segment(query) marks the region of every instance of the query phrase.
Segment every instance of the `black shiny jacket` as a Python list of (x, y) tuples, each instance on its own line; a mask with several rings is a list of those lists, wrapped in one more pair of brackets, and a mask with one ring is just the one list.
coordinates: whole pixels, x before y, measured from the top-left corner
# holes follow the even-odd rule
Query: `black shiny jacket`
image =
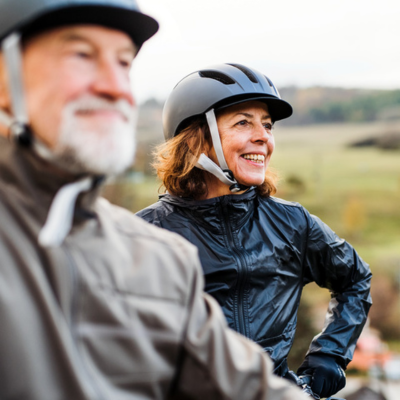
[(205, 290), (217, 299), (223, 310), (230, 327), (256, 342), (264, 348), (275, 362), (276, 374), (286, 373), (286, 359), (292, 345), (295, 333), (298, 308), (303, 286), (312, 281), (331, 291), (331, 299), (323, 331), (314, 338), (310, 346), (309, 353), (323, 353), (335, 356), (344, 369), (352, 358), (356, 342), (366, 321), (368, 311), (371, 305), (370, 288), (371, 273), (369, 267), (358, 255), (351, 245), (336, 235), (329, 227), (298, 204), (271, 197), (267, 198), (259, 197), (254, 189), (240, 195), (229, 195), (201, 201), (180, 198), (168, 194), (161, 196), (159, 201), (138, 213), (140, 217), (156, 225), (178, 233), (198, 247), (206, 281)]

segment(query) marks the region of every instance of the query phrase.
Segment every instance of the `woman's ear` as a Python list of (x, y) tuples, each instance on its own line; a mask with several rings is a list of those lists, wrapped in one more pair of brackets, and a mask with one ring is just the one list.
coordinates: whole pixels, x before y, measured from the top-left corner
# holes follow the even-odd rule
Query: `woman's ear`
[(207, 156), (210, 149), (210, 145), (207, 141), (203, 141), (203, 145), (201, 145), (201, 142), (197, 137), (193, 136), (187, 139), (187, 145), (188, 147), (190, 152), (195, 155), (203, 153)]
[(212, 147), (210, 143), (206, 140), (204, 143), (203, 151), (202, 152), (207, 156), (208, 156)]

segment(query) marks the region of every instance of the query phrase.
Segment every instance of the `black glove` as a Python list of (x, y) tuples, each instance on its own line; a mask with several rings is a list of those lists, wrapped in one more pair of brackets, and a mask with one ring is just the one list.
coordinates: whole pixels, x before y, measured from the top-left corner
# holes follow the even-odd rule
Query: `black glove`
[(297, 371), (297, 376), (306, 375), (311, 375), (312, 377), (311, 390), (323, 398), (331, 396), (336, 393), (344, 387), (346, 383), (345, 373), (341, 366), (336, 361), (335, 357), (322, 354), (309, 354), (305, 359)]

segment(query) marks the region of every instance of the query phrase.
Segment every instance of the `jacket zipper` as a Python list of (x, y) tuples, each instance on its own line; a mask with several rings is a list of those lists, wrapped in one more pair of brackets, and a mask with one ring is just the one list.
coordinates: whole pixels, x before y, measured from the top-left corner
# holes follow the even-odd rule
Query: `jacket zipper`
[(237, 319), (238, 327), (237, 331), (247, 337), (249, 337), (246, 327), (245, 319), (244, 300), (244, 289), (246, 281), (247, 275), (247, 271), (246, 262), (244, 258), (239, 249), (236, 247), (229, 219), (229, 214), (224, 211), (224, 205), (222, 200), (221, 204), (222, 214), (226, 232), (227, 234), (228, 242), (233, 252), (237, 255), (238, 263), (238, 277), (236, 285), (235, 298), (235, 309), (237, 310), (237, 314), (235, 320)]
[(70, 251), (63, 245), (68, 261), (68, 268), (71, 274), (72, 291), (71, 306), (70, 314), (71, 328), (71, 335), (73, 339), (75, 346), (78, 358), (79, 356), (82, 373), (86, 376), (93, 393), (95, 393), (97, 398), (102, 400), (105, 399), (103, 395), (96, 385), (94, 380), (91, 374), (88, 370), (83, 359), (82, 359), (78, 345), (76, 323), (78, 311), (79, 289), (80, 284), (79, 281), (79, 271), (74, 260)]

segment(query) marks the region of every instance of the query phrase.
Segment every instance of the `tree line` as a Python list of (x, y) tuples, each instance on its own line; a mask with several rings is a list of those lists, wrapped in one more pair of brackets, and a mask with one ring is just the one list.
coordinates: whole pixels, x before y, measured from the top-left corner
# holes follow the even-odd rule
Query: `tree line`
[(376, 90), (317, 87), (300, 89), (295, 87), (290, 87), (281, 89), (281, 96), (292, 104), (294, 109), (293, 117), (281, 122), (285, 126), (328, 123), (365, 122), (380, 120), (400, 120), (400, 89), (394, 90)]

